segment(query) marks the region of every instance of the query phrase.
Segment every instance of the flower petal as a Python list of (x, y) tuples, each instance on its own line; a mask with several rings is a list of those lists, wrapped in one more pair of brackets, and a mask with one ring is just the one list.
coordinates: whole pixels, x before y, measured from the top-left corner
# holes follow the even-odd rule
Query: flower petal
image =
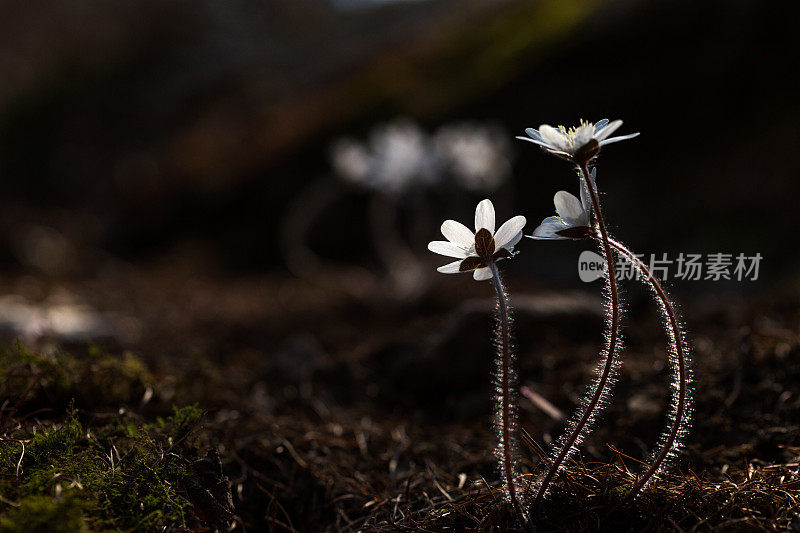
[(516, 216), (502, 224), (495, 234), (494, 238), (495, 242), (495, 249), (504, 248), (516, 235), (522, 231), (526, 223), (526, 218), (523, 216)]
[(460, 273), (460, 266), (461, 262), (460, 260), (438, 267), (437, 270), (438, 272), (448, 274)]
[(428, 249), (432, 252), (449, 257), (464, 259), (467, 255), (466, 251), (464, 248), (449, 241), (433, 241), (428, 244)]
[(525, 131), (526, 135), (527, 135), (532, 139), (536, 141), (543, 141), (542, 137), (538, 130), (537, 130), (533, 128), (527, 128)]
[(559, 236), (555, 232), (565, 229), (567, 227), (563, 220), (557, 217), (548, 217), (542, 221), (542, 222), (534, 231), (530, 238), (541, 240), (563, 240), (567, 238)]
[(474, 245), (474, 233), (471, 231), (465, 225), (453, 220), (446, 220), (441, 227), (442, 234), (451, 242), (459, 246), (465, 247), (467, 249)]
[(482, 229), (487, 229), (490, 233), (494, 234), (495, 226), (495, 211), (492, 202), (488, 199), (483, 199), (477, 206), (475, 216), (475, 227), (476, 233)]
[(573, 144), (576, 149), (583, 146), (591, 140), (593, 136), (594, 132), (594, 127), (589, 124), (585, 124), (579, 128), (575, 133), (574, 140)]
[(491, 269), (488, 267), (484, 267), (475, 270), (473, 274), (473, 278), (477, 281), (481, 281), (491, 279), (493, 276)]
[(516, 136), (516, 140), (517, 139), (533, 143), (541, 146), (546, 148), (551, 146), (542, 140), (535, 139), (527, 137), (520, 136)]
[(605, 145), (625, 140), (633, 138), (638, 136), (640, 132), (637, 132), (632, 134), (610, 138), (602, 141), (599, 146), (605, 146)]
[(600, 131), (609, 123), (609, 119), (601, 119), (601, 120), (594, 124), (594, 133), (595, 135)]
[(565, 135), (558, 130), (548, 125), (543, 125), (539, 127), (539, 132), (543, 140), (550, 146), (560, 151), (569, 152), (571, 148), (571, 145)]
[(604, 127), (598, 131), (594, 134), (594, 138), (599, 142), (605, 139), (615, 131), (623, 124), (622, 120), (615, 120)]
[(523, 236), (523, 232), (521, 231), (514, 236), (504, 247), (504, 248), (510, 252), (513, 252), (513, 248), (520, 242)]
[(569, 226), (582, 225), (588, 224), (588, 216), (581, 203), (575, 196), (565, 191), (558, 191), (554, 197), (554, 204), (558, 214)]

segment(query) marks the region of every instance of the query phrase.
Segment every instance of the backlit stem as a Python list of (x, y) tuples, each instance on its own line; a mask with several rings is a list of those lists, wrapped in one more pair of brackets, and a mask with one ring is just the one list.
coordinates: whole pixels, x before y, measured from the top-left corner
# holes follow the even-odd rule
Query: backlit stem
[(669, 298), (658, 280), (652, 275), (647, 267), (629, 250), (623, 245), (617, 241), (609, 238), (609, 244), (635, 266), (649, 284), (655, 295), (664, 314), (671, 351), (674, 355), (670, 360), (675, 368), (676, 385), (675, 390), (677, 397), (673, 399), (674, 413), (671, 427), (665, 438), (661, 449), (651, 465), (643, 476), (639, 478), (622, 504), (637, 496), (640, 490), (644, 487), (659, 470), (666, 459), (674, 448), (688, 417), (689, 388), (688, 383), (687, 356), (682, 332), (678, 323), (677, 317)]
[(619, 300), (614, 260), (611, 246), (602, 214), (597, 193), (590, 177), (588, 166), (584, 163), (578, 167), (583, 181), (581, 185), (587, 187), (592, 203), (592, 209), (596, 223), (595, 228), (599, 235), (602, 250), (604, 254), (607, 267), (606, 280), (611, 306), (610, 312), (608, 342), (605, 354), (605, 361), (594, 385), (594, 389), (582, 413), (576, 422), (570, 425), (568, 436), (564, 439), (560, 449), (541, 482), (534, 500), (534, 505), (539, 504), (547, 493), (549, 486), (583, 433), (586, 428), (605, 393), (614, 369), (618, 348), (619, 318)]
[(499, 441), (497, 451), (504, 492), (521, 524), (526, 522), (526, 517), (520, 502), (516, 484), (517, 472), (516, 455), (517, 451), (516, 426), (516, 392), (514, 358), (510, 335), (511, 321), (508, 297), (503, 285), (498, 268), (495, 261), (490, 261), (488, 265), (493, 275), (492, 280), (497, 295), (498, 327), (498, 349), (496, 383), (496, 389), (498, 396), (496, 404), (496, 426), (499, 433)]

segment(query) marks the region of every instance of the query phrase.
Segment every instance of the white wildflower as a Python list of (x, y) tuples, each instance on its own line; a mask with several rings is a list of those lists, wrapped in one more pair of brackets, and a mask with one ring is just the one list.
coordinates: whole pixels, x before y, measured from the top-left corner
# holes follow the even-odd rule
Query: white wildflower
[(476, 281), (492, 279), (492, 271), (488, 265), (492, 262), (513, 256), (514, 246), (519, 243), (526, 220), (524, 216), (515, 216), (503, 224), (495, 231), (495, 211), (491, 200), (485, 199), (478, 204), (475, 215), (475, 233), (459, 222), (448, 220), (442, 224), (441, 231), (448, 241), (431, 241), (428, 246), (431, 252), (459, 259), (436, 269), (442, 273), (454, 273), (474, 271), (473, 276)]
[(609, 136), (622, 125), (621, 119), (611, 122), (607, 119), (603, 119), (594, 124), (582, 120), (578, 127), (567, 128), (563, 126), (553, 127), (549, 125), (541, 125), (538, 130), (531, 128), (525, 130), (528, 137), (517, 136), (518, 139), (534, 143), (551, 153), (579, 164), (585, 163), (597, 155), (600, 149), (605, 145), (639, 136), (639, 133), (613, 137)]

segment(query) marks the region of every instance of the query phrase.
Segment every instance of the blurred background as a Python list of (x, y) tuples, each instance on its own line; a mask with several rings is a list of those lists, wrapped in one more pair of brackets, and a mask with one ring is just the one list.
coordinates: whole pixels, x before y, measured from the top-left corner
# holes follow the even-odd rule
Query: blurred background
[[(624, 118), (623, 132), (641, 131), (641, 137), (603, 152), (598, 176), (613, 233), (639, 253), (762, 253), (759, 282), (678, 285), (675, 289), (742, 292), (797, 276), (798, 125), (800, 116), (797, 25), (800, 12), (798, 2), (581, 0), (324, 0), (200, 2), (141, 2), (5, 3), (0, 21), (0, 264), (5, 300), (0, 312), (11, 335), (106, 336), (138, 342), (162, 329), (173, 344), (176, 328), (252, 320), (253, 334), (268, 343), (280, 340), (264, 314), (279, 310), (282, 318), (347, 301), (422, 304), (432, 287), (486, 292), (465, 279), (435, 275), (436, 259), (424, 248), (444, 218), (470, 221), (474, 202), (488, 196), (496, 202), (499, 218), (526, 214), (530, 230), (551, 211), (554, 191), (577, 189), (569, 166), (512, 137), (532, 126)], [(576, 256), (587, 244), (526, 242), (510, 273), (526, 287), (590, 290), (575, 277)], [(177, 352), (209, 349), (191, 337)]]
[[(638, 138), (603, 149), (598, 166), (598, 183), (611, 232), (638, 253), (762, 254), (759, 276), (755, 281), (667, 281), (689, 325), (697, 356), (699, 447), (749, 441), (755, 424), (787, 425), (783, 405), (800, 406), (791, 386), (775, 387), (747, 362), (765, 356), (764, 372), (777, 376), (798, 347), (800, 281), (797, 210), (800, 193), (800, 4), (795, 0), (232, 0), (53, 1), (2, 2), (0, 21), (0, 336), (48, 348), (99, 343), (115, 354), (133, 350), (165, 382), (178, 373), (190, 382), (182, 399), (220, 410), (208, 424), (229, 428), (240, 454), (260, 454), (265, 474), (286, 484), (279, 498), (294, 520), (312, 530), (341, 516), (309, 503), (321, 486), (330, 489), (341, 474), (307, 474), (282, 452), (287, 438), (310, 465), (368, 458), (383, 473), (389, 448), (421, 427), (417, 442), (434, 442), (409, 461), (395, 454), (392, 483), (382, 481), (342, 505), (359, 514), (375, 494), (410, 475), (442, 446), (439, 420), (449, 421), (448, 439), (477, 453), (465, 467), (458, 450), (438, 462), (456, 461), (451, 471), (492, 476), (489, 421), (491, 296), (490, 284), (435, 273), (448, 260), (426, 251), (446, 217), (470, 223), (478, 200), (492, 198), (501, 221), (519, 213), (528, 217), (527, 233), (553, 212), (553, 193), (578, 190), (571, 166), (514, 137), (529, 127), (622, 118), (621, 133), (642, 132)], [(597, 353), (602, 324), (600, 282), (585, 284), (577, 276), (577, 257), (590, 243), (524, 241), (518, 258), (503, 265), (516, 309), (523, 380), (566, 412), (572, 409)], [(587, 444), (587, 455), (605, 457), (604, 439), (614, 439), (638, 457), (655, 443), (667, 398), (663, 338), (647, 292), (628, 282), (624, 296), (636, 322), (627, 335), (633, 366), (623, 374), (619, 404), (606, 432)], [(306, 426), (331, 422), (331, 435), (360, 435), (337, 454), (319, 451)], [(561, 422), (526, 404), (524, 416), (534, 438), (548, 443)], [(716, 410), (751, 400), (766, 406), (736, 426)], [(257, 522), (263, 501), (248, 504), (249, 488), (236, 497), (237, 512)], [(253, 426), (237, 426), (238, 413), (250, 413)]]
[[(460, 276), (441, 276), (433, 269), (443, 261), (426, 250), (445, 217), (470, 222), (476, 201), (492, 197), (501, 220), (520, 213), (528, 217), (528, 232), (553, 211), (552, 196), (558, 189), (577, 190), (570, 166), (513, 137), (531, 126), (624, 118), (622, 133), (640, 131), (642, 136), (603, 151), (598, 177), (611, 230), (635, 251), (647, 254), (723, 253), (763, 255), (758, 281), (670, 283), (678, 294), (741, 298), (779, 283), (794, 286), (798, 280), (796, 199), (799, 194), (800, 89), (797, 2), (581, 0), (324, 0), (200, 2), (28, 2), (3, 5), (0, 69), (0, 326), (9, 339), (106, 342), (157, 356), (252, 354), (255, 358), (344, 335), (350, 350), (362, 343), (359, 320), (403, 324), (460, 303), (465, 294), (485, 299), (488, 288)], [(577, 256), (588, 244), (524, 242), (520, 257), (507, 265), (512, 287), (527, 295), (558, 290), (597, 295), (599, 284), (581, 284), (576, 274)]]

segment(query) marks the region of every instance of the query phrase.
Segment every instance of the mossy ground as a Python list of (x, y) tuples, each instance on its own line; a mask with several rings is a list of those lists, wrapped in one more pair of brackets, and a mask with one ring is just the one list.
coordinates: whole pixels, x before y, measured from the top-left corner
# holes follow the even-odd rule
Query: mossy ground
[[(105, 355), (93, 348), (81, 359), (62, 352), (45, 355), (31, 352), (18, 345), (0, 354), (0, 380), (6, 384), (6, 401), (3, 411), (0, 454), (0, 491), (4, 505), (0, 512), (0, 531), (157, 531), (166, 525), (174, 529), (185, 529), (198, 522), (182, 486), (190, 465), (198, 456), (202, 411), (195, 404), (175, 409), (167, 416), (142, 417), (124, 408), (120, 402), (142, 397), (153, 385), (152, 379), (140, 361), (129, 354), (121, 358)], [(50, 401), (49, 407), (32, 408)]]

